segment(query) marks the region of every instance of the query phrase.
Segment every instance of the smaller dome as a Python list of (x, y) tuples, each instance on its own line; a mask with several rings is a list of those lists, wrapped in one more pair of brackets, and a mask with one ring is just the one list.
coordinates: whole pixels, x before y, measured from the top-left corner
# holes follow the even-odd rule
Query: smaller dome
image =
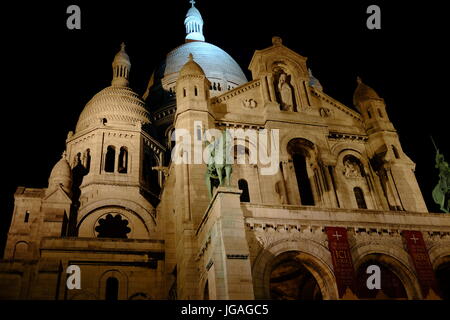
[(372, 100), (373, 99), (378, 100), (380, 99), (379, 95), (375, 92), (375, 90), (363, 83), (360, 77), (357, 77), (357, 81), (358, 85), (354, 93), (353, 98), (353, 103), (358, 109), (359, 110), (362, 103), (368, 100)]
[(52, 190), (60, 185), (61, 185), (66, 192), (70, 192), (72, 185), (72, 171), (70, 166), (66, 158), (66, 152), (64, 152), (61, 158), (55, 165), (51, 171), (49, 179), (48, 190)]
[(144, 125), (150, 123), (150, 115), (146, 108), (144, 103), (134, 91), (127, 87), (121, 87), (111, 86), (102, 90), (98, 93), (87, 103), (80, 116), (76, 128), (76, 132), (79, 132), (85, 129), (96, 125), (104, 119), (109, 123), (117, 123), (129, 125), (140, 122)]
[(123, 41), (121, 44), (121, 50), (116, 54), (114, 59), (113, 61), (113, 65), (116, 64), (131, 64), (130, 61), (130, 59), (128, 55), (125, 50), (125, 44)]
[(202, 18), (201, 14), (198, 9), (194, 6), (192, 6), (188, 11), (186, 15), (186, 18), (191, 17), (193, 17), (198, 18), (202, 20)]
[(190, 53), (188, 58), (188, 62), (184, 65), (180, 71), (180, 75), (179, 73), (180, 78), (187, 75), (198, 75), (205, 76), (205, 74), (203, 70), (200, 66), (199, 64), (198, 64), (194, 61), (192, 53)]

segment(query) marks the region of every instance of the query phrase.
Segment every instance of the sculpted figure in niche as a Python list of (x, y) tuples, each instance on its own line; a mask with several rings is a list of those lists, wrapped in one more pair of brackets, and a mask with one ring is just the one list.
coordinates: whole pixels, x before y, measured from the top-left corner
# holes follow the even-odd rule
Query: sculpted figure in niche
[(293, 91), (288, 81), (287, 75), (285, 73), (281, 73), (279, 78), (278, 85), (277, 87), (280, 98), (280, 100), (281, 110), (286, 111), (294, 111)]
[(361, 174), (360, 169), (358, 163), (351, 159), (347, 159), (344, 163), (344, 175), (347, 177), (361, 177)]

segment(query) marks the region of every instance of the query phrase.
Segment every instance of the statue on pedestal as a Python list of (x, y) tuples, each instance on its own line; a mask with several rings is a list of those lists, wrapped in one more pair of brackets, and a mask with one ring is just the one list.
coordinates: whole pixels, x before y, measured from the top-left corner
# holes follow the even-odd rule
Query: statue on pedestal
[(435, 167), (439, 169), (439, 182), (433, 190), (432, 192), (433, 200), (439, 205), (441, 210), (446, 213), (450, 213), (450, 169), (448, 163), (444, 160), (444, 156), (439, 151), (435, 144), (436, 152), (436, 163)]
[(225, 130), (220, 138), (216, 140), (207, 146), (209, 155), (208, 159), (207, 168), (205, 176), (206, 182), (210, 199), (212, 198), (212, 193), (214, 184), (214, 180), (218, 180), (220, 186), (230, 186), (232, 167), (233, 160), (231, 156), (233, 146), (230, 134)]

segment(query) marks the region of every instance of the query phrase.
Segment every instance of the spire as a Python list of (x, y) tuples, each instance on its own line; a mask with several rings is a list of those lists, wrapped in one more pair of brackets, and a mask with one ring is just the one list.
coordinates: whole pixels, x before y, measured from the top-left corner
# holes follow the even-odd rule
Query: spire
[(122, 42), (120, 51), (116, 55), (112, 64), (113, 70), (113, 75), (112, 86), (118, 86), (127, 87), (128, 85), (129, 74), (131, 66), (130, 60), (128, 55), (125, 50), (125, 43)]
[(191, 6), (186, 15), (184, 23), (186, 30), (186, 42), (197, 41), (205, 41), (203, 33), (203, 20), (201, 14), (195, 6), (195, 0), (190, 0)]
[(354, 93), (353, 100), (353, 104), (359, 109), (360, 109), (360, 105), (364, 102), (370, 100), (379, 100), (380, 98), (374, 89), (373, 89), (364, 83), (360, 77), (358, 75), (357, 80), (357, 87)]

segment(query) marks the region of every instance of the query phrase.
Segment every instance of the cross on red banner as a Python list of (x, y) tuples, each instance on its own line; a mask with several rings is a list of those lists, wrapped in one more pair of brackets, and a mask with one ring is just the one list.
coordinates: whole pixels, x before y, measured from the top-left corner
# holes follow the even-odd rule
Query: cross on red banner
[(355, 293), (355, 276), (352, 258), (348, 242), (346, 228), (338, 227), (324, 227), (328, 237), (328, 244), (332, 257), (333, 266), (339, 293), (339, 297), (342, 298), (347, 288), (349, 288)]
[(428, 295), (430, 287), (437, 295), (438, 293), (434, 272), (423, 237), (422, 233), (419, 231), (402, 231), (402, 235), (406, 243), (407, 249), (413, 261), (416, 271), (420, 285), (422, 290), (423, 298), (426, 298)]

